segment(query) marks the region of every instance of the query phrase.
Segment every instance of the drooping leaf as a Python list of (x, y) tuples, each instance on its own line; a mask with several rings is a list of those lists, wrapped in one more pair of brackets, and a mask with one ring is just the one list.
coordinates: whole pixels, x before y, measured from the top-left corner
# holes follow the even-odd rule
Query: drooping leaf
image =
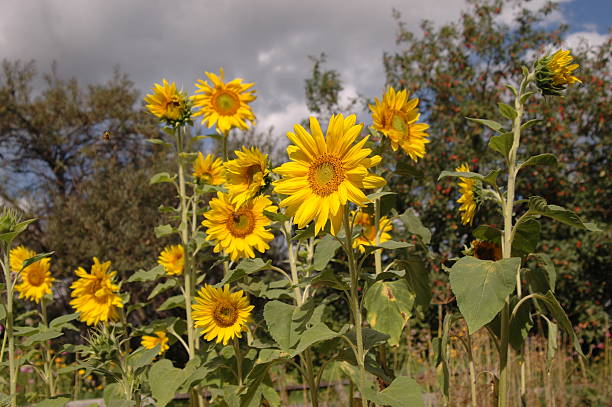
[(412, 208), (408, 208), (403, 214), (399, 215), (400, 220), (403, 222), (405, 227), (408, 232), (416, 235), (420, 237), (424, 245), (428, 245), (430, 243), (432, 234), (430, 230), (425, 227), (416, 213)]
[(512, 256), (517, 257), (521, 257), (534, 252), (540, 240), (540, 235), (541, 225), (536, 219), (529, 219), (516, 225), (514, 239), (512, 243)]
[(405, 278), (408, 284), (410, 291), (415, 294), (415, 305), (422, 308), (424, 310), (429, 307), (431, 299), (431, 285), (430, 276), (421, 258), (416, 255), (411, 255), (404, 259), (400, 260), (400, 264), (404, 267), (405, 273)]
[(395, 174), (406, 177), (415, 178), (424, 178), (424, 172), (420, 169), (414, 166), (407, 162), (400, 161), (398, 162), (395, 170)]
[(522, 169), (528, 166), (540, 165), (544, 165), (551, 166), (557, 165), (557, 159), (555, 155), (551, 154), (539, 154), (541, 155), (531, 156), (524, 162), (519, 165), (519, 169)]
[(315, 248), (314, 258), (313, 265), (314, 270), (320, 271), (324, 269), (334, 256), (336, 251), (341, 245), (332, 235), (327, 235), (319, 240)]
[(537, 196), (533, 196), (529, 198), (529, 213), (535, 215), (540, 215), (548, 217), (570, 226), (585, 230), (596, 232), (602, 231), (593, 223), (586, 223), (581, 220), (579, 216), (572, 211), (556, 205), (548, 205), (544, 198)]
[(394, 346), (398, 345), (403, 329), (411, 315), (411, 313), (414, 303), (415, 295), (409, 288), (407, 281), (404, 278), (396, 281), (378, 281), (369, 288), (364, 298), (364, 305), (367, 310), (367, 319), (371, 327), (383, 333), (389, 335), (389, 344)]

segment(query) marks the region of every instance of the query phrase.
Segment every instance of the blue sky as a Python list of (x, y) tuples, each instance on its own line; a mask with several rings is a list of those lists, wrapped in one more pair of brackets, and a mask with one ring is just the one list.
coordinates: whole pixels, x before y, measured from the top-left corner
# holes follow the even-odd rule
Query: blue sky
[(610, 26), (612, 26), (612, 0), (575, 0), (568, 3), (561, 4), (562, 11), (570, 24), (570, 31), (580, 31), (593, 29), (601, 34), (605, 34)]

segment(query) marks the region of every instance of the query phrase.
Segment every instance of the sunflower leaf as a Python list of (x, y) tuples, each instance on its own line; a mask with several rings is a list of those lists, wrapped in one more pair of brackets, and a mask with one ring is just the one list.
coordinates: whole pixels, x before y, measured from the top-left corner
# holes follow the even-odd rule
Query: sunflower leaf
[(30, 265), (48, 257), (50, 257), (56, 252), (49, 252), (47, 253), (42, 253), (34, 256), (23, 261), (22, 267), (22, 271), (24, 269)]
[(486, 126), (497, 132), (501, 132), (503, 130), (503, 126), (499, 123), (495, 121), (491, 120), (475, 118), (466, 117), (466, 119)]
[(513, 143), (513, 133), (509, 132), (505, 132), (501, 134), (491, 137), (489, 141), (488, 146), (490, 149), (499, 153), (505, 158), (507, 159), (509, 152), (512, 147)]
[(553, 166), (557, 165), (557, 159), (555, 155), (551, 154), (542, 154), (530, 157), (524, 162), (519, 166), (519, 170), (524, 168), (528, 166), (537, 165), (542, 165)]
[(518, 115), (517, 111), (512, 107), (504, 103), (500, 102), (498, 104), (499, 112), (505, 117), (510, 120), (514, 120)]

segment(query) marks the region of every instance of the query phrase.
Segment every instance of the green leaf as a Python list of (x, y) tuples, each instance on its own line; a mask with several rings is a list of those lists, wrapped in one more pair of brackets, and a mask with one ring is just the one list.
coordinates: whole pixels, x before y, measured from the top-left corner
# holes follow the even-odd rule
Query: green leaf
[(482, 260), (470, 256), (466, 256), (457, 261), (451, 269), (450, 276), (451, 287), (457, 299), (458, 306), (468, 325), (469, 332), (473, 333), (492, 320), (503, 307), (506, 297), (514, 291), (516, 284), (516, 275), (521, 263), (521, 258), (513, 258), (496, 261)]
[(514, 86), (508, 84), (504, 84), (504, 86), (512, 92), (515, 97), (519, 96), (518, 95), (518, 92)]
[(410, 243), (392, 240), (390, 240), (378, 244), (378, 245), (365, 246), (366, 252), (369, 251), (371, 252), (380, 249), (394, 250), (411, 247), (415, 246), (411, 244)]
[(30, 265), (48, 257), (50, 257), (56, 252), (47, 252), (49, 253), (44, 253), (36, 255), (23, 261), (22, 268), (23, 269), (24, 269)]
[(161, 304), (157, 310), (158, 311), (164, 311), (178, 307), (184, 308), (185, 306), (185, 300), (183, 296), (184, 295), (177, 295), (168, 298)]
[(62, 407), (66, 406), (69, 401), (72, 400), (68, 397), (62, 396), (57, 396), (55, 397), (46, 399), (39, 402), (34, 405), (33, 407)]
[(274, 222), (284, 222), (290, 220), (291, 218), (281, 213), (276, 212), (264, 211), (264, 215)]
[(150, 185), (161, 183), (173, 183), (175, 177), (166, 172), (161, 172), (152, 176), (149, 182), (149, 186)]
[[(529, 333), (534, 324), (531, 315), (529, 304), (523, 304), (518, 310), (514, 318), (511, 318), (509, 332), (509, 342), (516, 352), (521, 353), (523, 348), (522, 346)], [(513, 297), (510, 309), (512, 310), (518, 301), (517, 297)]]
[(330, 235), (326, 235), (321, 239), (317, 243), (315, 249), (313, 265), (314, 270), (319, 271), (325, 269), (330, 260), (334, 257), (336, 251), (341, 245), (334, 237)]
[(578, 337), (574, 331), (571, 323), (565, 312), (557, 300), (552, 291), (546, 292), (544, 303), (550, 312), (554, 317), (563, 330), (568, 334), (572, 340), (574, 348), (581, 357), (586, 358), (582, 351)]
[(161, 293), (165, 292), (166, 291), (171, 288), (176, 287), (177, 283), (175, 279), (168, 279), (165, 281), (163, 281), (157, 284), (147, 297), (147, 300), (150, 300)]
[(547, 371), (550, 372), (555, 355), (558, 348), (558, 343), (557, 339), (558, 335), (558, 325), (551, 321), (544, 315), (540, 315), (547, 323), (547, 356), (546, 361), (547, 367)]
[(533, 196), (529, 198), (529, 214), (533, 214), (545, 216), (570, 226), (585, 230), (596, 232), (602, 232), (594, 223), (586, 223), (581, 220), (579, 216), (572, 211), (556, 205), (548, 205), (544, 198), (537, 196)]
[(252, 259), (245, 259), (240, 262), (235, 269), (230, 271), (226, 276), (217, 286), (221, 287), (226, 284), (230, 284), (240, 280), (249, 275), (265, 270), (269, 269), (271, 262), (270, 260), (265, 262), (260, 258), (256, 258)]
[(557, 165), (557, 159), (555, 155), (551, 154), (541, 154), (529, 157), (526, 161), (519, 165), (519, 170), (524, 168), (528, 166), (539, 165), (544, 165), (553, 166)]
[(173, 233), (174, 231), (171, 225), (165, 224), (167, 225), (160, 225), (155, 227), (154, 230), (155, 236), (158, 238), (162, 237), (167, 236)]
[(175, 394), (179, 388), (198, 367), (194, 364), (187, 364), (184, 369), (175, 368), (170, 360), (162, 359), (152, 365), (149, 371), (148, 378), (153, 398), (157, 401), (156, 406), (163, 407), (167, 405), (175, 396)]
[(1, 321), (5, 319), (7, 315), (5, 307), (3, 304), (0, 304), (0, 321)]
[(482, 181), (484, 177), (480, 174), (472, 172), (468, 172), (446, 171), (446, 170), (441, 172), (438, 178), (438, 181), (446, 177), (454, 177), (471, 178), (475, 178)]
[(407, 407), (405, 406), (415, 407), (424, 406), (423, 400), (420, 387), (415, 380), (406, 376), (398, 376), (388, 387), (381, 391), (378, 395), (381, 404), (392, 407)]
[(144, 366), (146, 366), (152, 363), (159, 353), (160, 349), (160, 344), (151, 349), (140, 348), (133, 352), (129, 355), (127, 360), (129, 365), (134, 369), (138, 369)]
[(381, 198), (384, 196), (393, 195), (397, 195), (397, 193), (388, 191), (380, 191), (382, 192), (378, 192), (367, 195), (367, 198), (371, 201)]
[(520, 257), (534, 252), (540, 240), (541, 225), (537, 220), (529, 219), (516, 225), (514, 239), (512, 243), (512, 257)]
[(25, 346), (30, 346), (36, 342), (41, 342), (45, 341), (59, 337), (63, 335), (61, 331), (56, 329), (49, 329), (41, 328), (40, 331), (28, 337), (28, 338), (24, 343)]
[(371, 327), (382, 333), (389, 335), (389, 344), (393, 346), (399, 345), (399, 341), (404, 327), (410, 317), (416, 295), (410, 290), (406, 280), (402, 279), (395, 281), (377, 281), (368, 289), (364, 298), (364, 305), (367, 310), (367, 319)]
[(408, 284), (410, 291), (415, 294), (415, 305), (425, 310), (429, 307), (431, 299), (431, 285), (429, 272), (426, 270), (425, 265), (420, 257), (416, 255), (411, 255), (399, 262), (404, 267), (405, 273), (405, 278)]
[(483, 241), (491, 242), (501, 246), (501, 239), (502, 231), (498, 229), (488, 225), (480, 225), (472, 231), (473, 236), (477, 239)]
[(520, 103), (523, 104), (526, 102), (529, 97), (535, 94), (535, 92), (529, 91), (531, 92), (527, 92), (523, 93), (523, 94), (520, 99)]
[(510, 150), (511, 150), (513, 143), (513, 133), (509, 132), (506, 132), (499, 135), (496, 135), (490, 138), (488, 145), (490, 149), (499, 153), (505, 158), (507, 159)]
[(79, 314), (77, 313), (73, 313), (69, 314), (63, 315), (53, 319), (49, 324), (49, 328), (61, 329), (65, 324), (78, 318)]
[(127, 281), (128, 283), (135, 282), (141, 282), (154, 281), (165, 274), (165, 271), (162, 265), (158, 265), (149, 270), (139, 270), (131, 275)]
[(399, 218), (403, 223), (406, 229), (409, 233), (417, 235), (422, 240), (423, 244), (427, 245), (430, 243), (432, 234), (431, 234), (430, 230), (425, 227), (416, 213), (412, 208), (408, 208), (403, 214), (399, 215)]
[(501, 114), (505, 117), (510, 120), (514, 120), (518, 115), (518, 114), (514, 108), (504, 103), (500, 102), (498, 102), (498, 107)]
[[(364, 327), (362, 330), (362, 338), (363, 342), (364, 350), (369, 350), (375, 347), (386, 343), (389, 339), (389, 335), (383, 333), (371, 328)], [(350, 342), (356, 345), (356, 334), (354, 329), (346, 333), (346, 338), (348, 338)]]
[(407, 162), (401, 162), (401, 161), (396, 164), (395, 174), (406, 177), (417, 178), (424, 178), (424, 172), (420, 169)]
[(503, 126), (499, 123), (495, 121), (491, 120), (474, 118), (466, 117), (466, 119), (486, 126), (490, 128), (496, 132), (500, 132), (501, 131)]
[(333, 270), (329, 269), (325, 269), (319, 273), (310, 280), (310, 285), (316, 285), (318, 284), (326, 286), (331, 287), (338, 290), (348, 290), (350, 287), (338, 278)]
[(527, 270), (527, 282), (529, 285), (531, 292), (545, 293), (549, 291), (555, 292), (555, 288), (557, 275), (555, 265), (547, 254), (541, 253), (536, 253), (531, 256), (535, 258), (537, 266), (536, 268)]
[(151, 139), (146, 139), (146, 141), (153, 144), (162, 145), (170, 145), (170, 144), (160, 139), (157, 139), (153, 138)]
[(521, 130), (524, 130), (534, 126), (536, 124), (542, 121), (541, 119), (533, 119), (526, 122), (521, 125)]
[(122, 387), (119, 383), (112, 383), (105, 386), (103, 393), (103, 397), (105, 406), (110, 407), (130, 407), (135, 405), (135, 402), (126, 400)]

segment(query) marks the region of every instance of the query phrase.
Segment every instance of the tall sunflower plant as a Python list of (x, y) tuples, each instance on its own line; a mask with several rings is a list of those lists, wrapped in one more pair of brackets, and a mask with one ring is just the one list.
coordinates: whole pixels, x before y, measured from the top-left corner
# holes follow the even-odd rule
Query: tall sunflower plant
[[(538, 252), (542, 220), (546, 218), (575, 228), (593, 232), (601, 231), (596, 224), (586, 222), (571, 210), (549, 203), (541, 196), (522, 196), (516, 185), (521, 170), (529, 166), (558, 166), (556, 155), (549, 153), (520, 157), (528, 152), (530, 146), (521, 144), (521, 134), (539, 120), (525, 118), (525, 106), (539, 91), (543, 96), (560, 97), (570, 84), (581, 82), (573, 73), (579, 64), (573, 64), (570, 51), (560, 50), (536, 61), (531, 69), (524, 67), (519, 86), (506, 85), (513, 98), (513, 104), (498, 103), (499, 114), (507, 121), (502, 123), (490, 119), (466, 118), (490, 129), (495, 133), (489, 140), (488, 147), (503, 158), (505, 168), (495, 168), (485, 174), (473, 172), (467, 164), (462, 164), (453, 171), (443, 171), (438, 178), (455, 177), (459, 180), (461, 222), (465, 225), (477, 225), (472, 232), (474, 239), (461, 258), (457, 259), (449, 270), (451, 288), (456, 297), (461, 317), (467, 324), (470, 335), (484, 327), (499, 345), (499, 372), (495, 374), (498, 405), (504, 407), (508, 405), (508, 378), (511, 370), (517, 368), (510, 365), (508, 356), (510, 347), (521, 357), (524, 341), (534, 324), (534, 315), (547, 322), (549, 334), (555, 333), (559, 325), (572, 340), (578, 357), (584, 357), (576, 335), (567, 316), (554, 295), (556, 272), (549, 253)], [(504, 227), (491, 226), (477, 217), (478, 209), (485, 205), (494, 205)], [(520, 366), (520, 395), (524, 395), (526, 390), (524, 364)], [(447, 376), (445, 349), (440, 349), (439, 362)], [(444, 326), (446, 337), (451, 323), (459, 318), (450, 318)], [(477, 377), (471, 377), (474, 384)]]

